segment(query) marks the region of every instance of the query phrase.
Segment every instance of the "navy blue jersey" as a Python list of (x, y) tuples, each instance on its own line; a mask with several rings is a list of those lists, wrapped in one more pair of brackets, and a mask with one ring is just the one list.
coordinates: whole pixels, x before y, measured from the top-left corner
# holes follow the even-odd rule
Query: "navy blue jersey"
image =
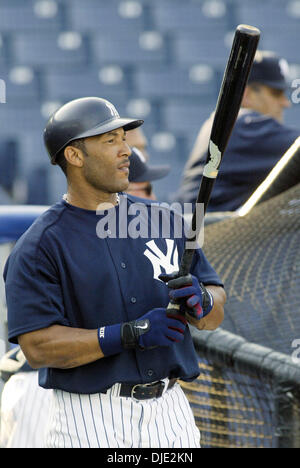
[[(183, 251), (184, 243), (182, 236), (175, 238), (175, 220), (167, 239), (154, 229), (147, 235), (147, 228), (151, 229), (149, 212), (155, 204), (143, 201), (139, 217), (132, 211), (128, 218), (124, 218), (130, 209), (136, 207), (136, 197), (121, 197), (120, 206), (105, 212), (97, 212), (72, 206), (63, 200), (52, 207), (39, 217), (17, 242), (6, 264), (4, 274), (8, 312), (9, 341), (16, 343), (19, 335), (56, 324), (85, 329), (95, 329), (99, 327), (137, 319), (153, 308), (166, 307), (169, 301), (168, 288), (158, 277), (159, 273), (178, 270), (178, 261)], [(94, 393), (103, 391), (118, 382), (145, 383), (168, 377), (176, 377), (190, 381), (199, 375), (198, 362), (189, 330), (187, 330), (184, 341), (168, 347), (149, 350), (129, 350), (113, 356), (100, 359), (90, 364), (71, 369), (58, 369), (50, 368), (40, 370), (40, 385), (46, 388), (55, 388), (77, 393)], [(192, 271), (204, 284), (222, 285), (220, 280), (200, 249), (195, 254)], [(124, 231), (124, 224), (137, 223), (138, 219), (143, 236), (135, 238), (128, 237)], [(112, 235), (116, 225), (117, 237), (103, 235), (103, 225)], [(171, 212), (165, 208), (160, 216), (165, 217)], [(171, 219), (179, 218), (171, 213)]]
[[(299, 136), (299, 130), (288, 127), (268, 116), (249, 110), (243, 109), (237, 120), (223, 158), (219, 174), (216, 180), (207, 211), (234, 211), (244, 204), (273, 168), (286, 151)], [(184, 203), (196, 201), (206, 159), (210, 132), (213, 119), (213, 114), (203, 127), (202, 138), (198, 140), (199, 146), (199, 152), (189, 159), (184, 171), (184, 175), (178, 192), (173, 199), (179, 202)]]

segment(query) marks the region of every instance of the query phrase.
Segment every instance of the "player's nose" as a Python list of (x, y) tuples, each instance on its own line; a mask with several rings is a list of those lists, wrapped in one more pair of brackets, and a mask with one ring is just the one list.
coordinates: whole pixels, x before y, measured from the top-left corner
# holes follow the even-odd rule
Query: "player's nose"
[(122, 146), (121, 151), (120, 149), (120, 154), (121, 156), (125, 156), (130, 157), (132, 152), (130, 147), (126, 141), (124, 139)]

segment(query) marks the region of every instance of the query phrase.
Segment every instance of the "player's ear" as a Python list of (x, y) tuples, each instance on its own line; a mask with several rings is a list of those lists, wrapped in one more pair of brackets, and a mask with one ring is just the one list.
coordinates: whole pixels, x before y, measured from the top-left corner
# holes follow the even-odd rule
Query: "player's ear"
[(65, 158), (70, 165), (78, 167), (82, 167), (83, 165), (84, 155), (82, 151), (78, 148), (70, 145), (65, 148), (64, 152)]

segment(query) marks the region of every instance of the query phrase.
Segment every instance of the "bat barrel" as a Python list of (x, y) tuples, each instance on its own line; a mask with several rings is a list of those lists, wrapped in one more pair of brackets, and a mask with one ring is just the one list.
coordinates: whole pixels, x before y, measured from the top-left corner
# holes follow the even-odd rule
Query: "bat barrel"
[(224, 74), (216, 107), (216, 112), (211, 134), (211, 140), (217, 145), (222, 157), (228, 142), (238, 114), (245, 89), (259, 41), (260, 37), (260, 30), (254, 27), (246, 25), (239, 25), (236, 29), (230, 55)]

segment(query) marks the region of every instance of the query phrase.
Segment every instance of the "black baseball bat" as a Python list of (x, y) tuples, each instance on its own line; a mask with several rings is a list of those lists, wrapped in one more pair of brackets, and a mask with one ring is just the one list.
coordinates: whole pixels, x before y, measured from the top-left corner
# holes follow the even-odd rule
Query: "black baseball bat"
[[(202, 213), (205, 215), (215, 181), (218, 174), (219, 168), (231, 134), (239, 112), (244, 92), (255, 55), (260, 37), (260, 30), (255, 27), (241, 24), (237, 27), (235, 33), (231, 50), (224, 74), (216, 106), (214, 118), (210, 137), (206, 163), (204, 167), (201, 183), (193, 214), (189, 233), (186, 237), (186, 242), (180, 265), (179, 276), (187, 275), (190, 270), (196, 246), (197, 239), (199, 235), (201, 227), (197, 214), (196, 204), (203, 204), (203, 209)], [(168, 309), (174, 308), (175, 304), (170, 303)]]

